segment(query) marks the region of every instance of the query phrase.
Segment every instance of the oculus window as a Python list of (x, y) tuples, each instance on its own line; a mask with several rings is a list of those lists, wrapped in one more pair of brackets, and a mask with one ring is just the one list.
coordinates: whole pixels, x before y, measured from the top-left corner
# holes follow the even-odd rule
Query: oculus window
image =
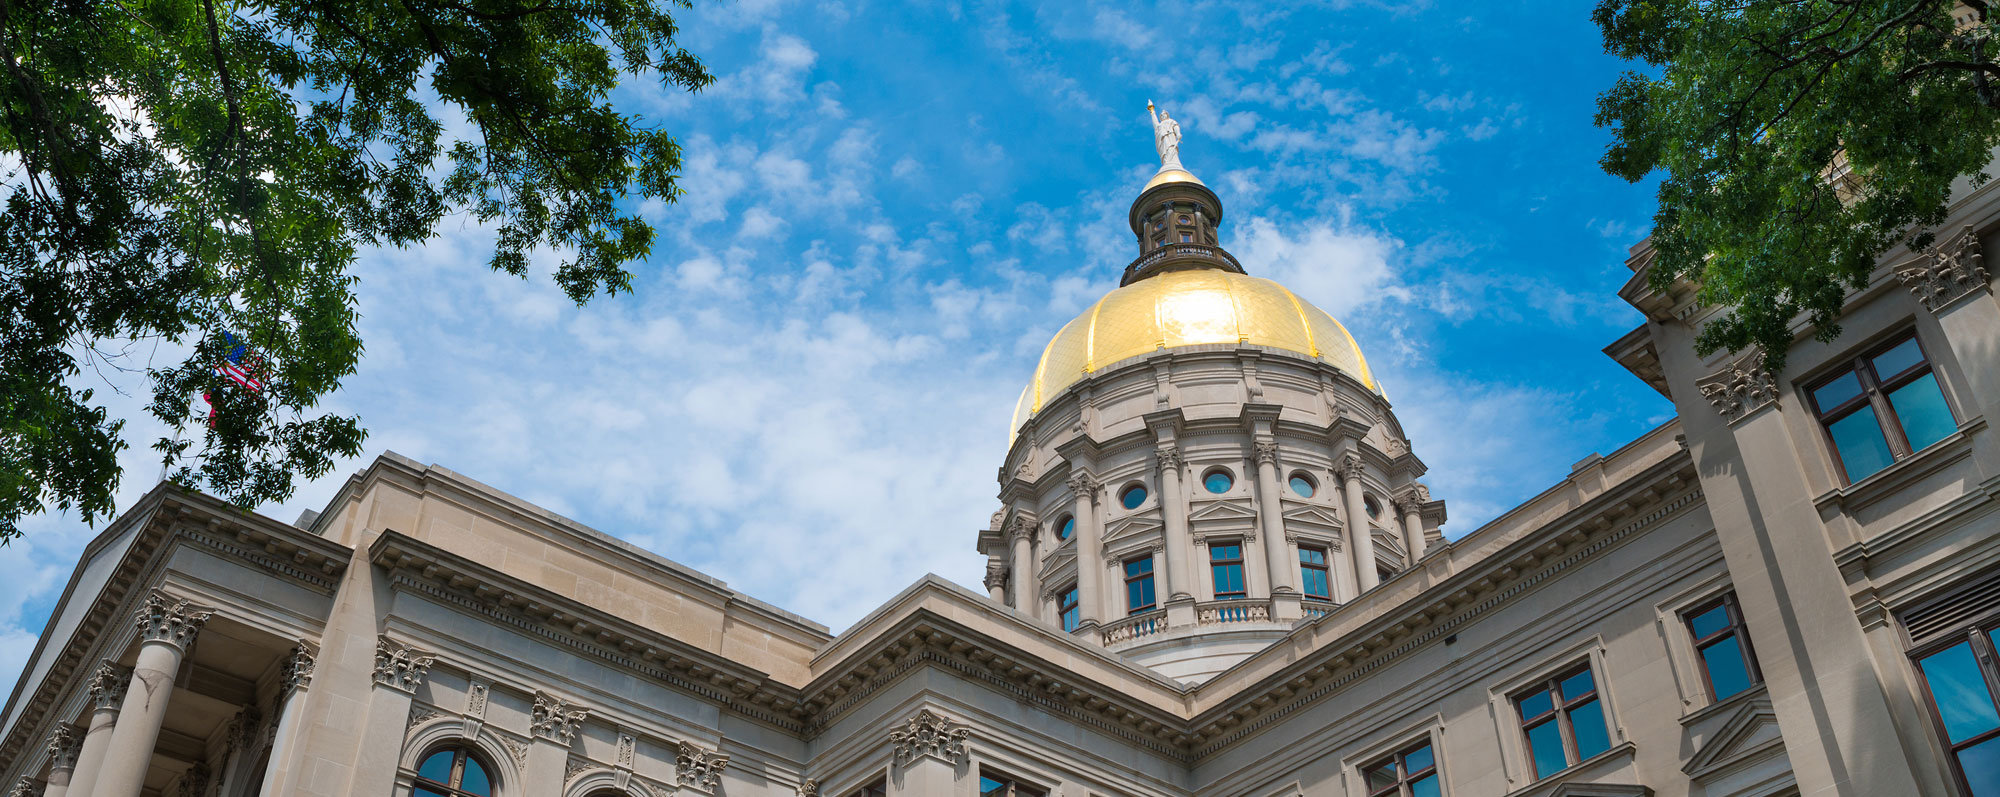
[(1127, 509), (1136, 509), (1145, 502), (1148, 496), (1147, 491), (1143, 485), (1132, 485), (1120, 493), (1120, 504)]
[(1441, 791), (1432, 744), (1427, 740), (1361, 768), (1368, 797), (1440, 797)]
[(1218, 494), (1227, 492), (1233, 485), (1233, 477), (1229, 471), (1225, 469), (1218, 468), (1210, 471), (1204, 476), (1203, 481), (1204, 488), (1211, 493)]
[(1153, 609), (1156, 604), (1152, 556), (1146, 556), (1125, 561), (1123, 565), (1128, 604), (1128, 614), (1134, 614)]
[(1217, 599), (1245, 597), (1246, 592), (1244, 578), (1242, 550), (1241, 543), (1232, 541), (1227, 543), (1217, 542), (1209, 544), (1214, 592)]
[(1289, 487), (1296, 495), (1306, 498), (1312, 498), (1316, 492), (1316, 485), (1310, 478), (1301, 473), (1295, 473), (1289, 479)]
[(1733, 592), (1683, 613), (1682, 617), (1692, 637), (1700, 662), (1704, 682), (1713, 701), (1721, 701), (1761, 682), (1761, 676)]
[(1058, 523), (1057, 530), (1057, 536), (1059, 540), (1066, 541), (1073, 536), (1075, 529), (1075, 520), (1073, 516), (1066, 516)]
[(1610, 746), (1607, 722), (1589, 664), (1581, 664), (1515, 695), (1513, 699), (1518, 711), (1536, 779), (1546, 778), (1608, 750)]
[(417, 797), (489, 797), (493, 794), (491, 781), (485, 768), (463, 748), (453, 747), (442, 749), (427, 756), (419, 766), (413, 794)]
[(1884, 346), (1876, 347), (1844, 364), (1840, 370), (1811, 384), (1806, 392), (1841, 474), (1847, 483), (1857, 482), (1933, 444), (1954, 432), (1958, 426), (1945, 400), (1931, 364), (1914, 333), (1907, 333)]

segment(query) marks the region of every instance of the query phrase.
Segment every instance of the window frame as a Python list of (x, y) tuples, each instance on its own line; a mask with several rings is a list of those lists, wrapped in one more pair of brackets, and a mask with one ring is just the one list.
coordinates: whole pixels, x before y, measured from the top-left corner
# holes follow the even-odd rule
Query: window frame
[[(1124, 573), (1128, 608), (1127, 615), (1132, 616), (1155, 610), (1159, 607), (1155, 577), (1156, 566), (1154, 554), (1150, 553), (1121, 560), (1121, 567)], [(1148, 592), (1152, 594), (1153, 602), (1141, 606), (1132, 606), (1133, 584), (1138, 581), (1148, 582)], [(1130, 567), (1142, 561), (1147, 564), (1143, 573), (1134, 574)]]
[[(1842, 484), (1851, 484), (1874, 474), (1867, 474), (1858, 479), (1851, 477), (1830, 427), (1865, 407), (1872, 408), (1892, 458), (1878, 473), (1915, 455), (1900, 417), (1889, 400), (1889, 394), (1927, 375), (1932, 375), (1954, 424), (1960, 422), (1960, 413), (1944, 390), (1944, 384), (1922, 338), (1913, 327), (1887, 337), (1883, 342), (1858, 350), (1803, 384), (1804, 397)], [(1914, 341), (1921, 360), (1903, 371), (1885, 378), (1875, 372), (1873, 359), (1909, 341)], [(1861, 393), (1831, 408), (1820, 407), (1816, 392), (1851, 372), (1855, 375)]]
[(1074, 632), (1080, 625), (1080, 601), (1079, 588), (1077, 582), (1072, 582), (1065, 587), (1057, 591), (1056, 601), (1058, 618), (1063, 630), (1067, 633)]
[[(1297, 548), (1300, 555), (1299, 565), (1301, 570), (1300, 591), (1304, 599), (1328, 602), (1333, 602), (1333, 587), (1331, 550), (1328, 546), (1300, 544)], [(1322, 582), (1326, 588), (1326, 594), (1322, 595), (1315, 594), (1308, 590), (1305, 575), (1308, 570), (1318, 570), (1322, 575)], [(1320, 564), (1312, 564), (1305, 561), (1303, 557), (1308, 550), (1320, 554), (1321, 560)]]
[[(1239, 538), (1228, 540), (1210, 540), (1207, 546), (1210, 553), (1211, 577), (1211, 594), (1215, 600), (1234, 600), (1248, 597), (1244, 544)], [(1218, 577), (1218, 568), (1233, 568), (1235, 572), (1234, 582), (1242, 589), (1228, 592), (1220, 592), (1221, 581)], [(1235, 559), (1218, 559), (1216, 551), (1217, 547), (1232, 547), (1236, 550)]]
[[(1722, 701), (1751, 690), (1764, 682), (1762, 675), (1739, 603), (1732, 590), (1681, 611), (1679, 617), (1693, 647), (1696, 666), (1701, 673), (1703, 685), (1712, 703)], [(1715, 689), (1704, 650), (1733, 636), (1737, 640), (1739, 655), (1743, 658), (1750, 681), (1744, 689), (1727, 697), (1719, 696)], [(1718, 607), (1724, 608), (1729, 625), (1707, 637), (1700, 636), (1693, 627), (1694, 619)]]
[(1071, 514), (1064, 514), (1054, 523), (1054, 536), (1058, 544), (1064, 543), (1074, 536), (1075, 517)]
[(860, 787), (849, 793), (846, 797), (887, 797), (887, 778), (879, 778), (874, 781)]
[[(1427, 777), (1436, 777), (1441, 791), (1442, 780), (1436, 747), (1432, 739), (1427, 735), (1421, 740), (1408, 743), (1387, 754), (1374, 757), (1369, 764), (1360, 767), (1361, 787), (1366, 797), (1410, 797), (1413, 793), (1412, 784)], [(1397, 774), (1397, 781), (1384, 789), (1368, 791), (1367, 774), (1385, 764), (1391, 766)], [(1424, 748), (1431, 749), (1431, 765), (1415, 772), (1408, 771), (1406, 760), (1409, 754)]]
[[(453, 758), (446, 784), (426, 778), (419, 774), (412, 778), (412, 794), (416, 795), (419, 789), (452, 797), (494, 797), (494, 768), (479, 757), (470, 743), (452, 743), (440, 745), (417, 758), (414, 770), (420, 773), (424, 764), (440, 753), (451, 753)], [(488, 783), (488, 790), (484, 795), (466, 790), (461, 786), (466, 761), (471, 761), (479, 766), (486, 775)]]
[(1952, 627), (1952, 631), (1936, 633), (1922, 644), (1909, 646), (1907, 654), (1935, 740), (1943, 752), (1949, 774), (1957, 794), (1968, 795), (1972, 793), (1958, 756), (1960, 750), (1991, 741), (2000, 735), (2000, 726), (1975, 735), (1960, 743), (1952, 742), (1922, 664), (1923, 659), (1962, 643), (1969, 643), (1975, 660), (1997, 711), (2000, 711), (2000, 652), (1992, 637), (2000, 628), (2000, 608)]
[(983, 788), (983, 781), (979, 793), (981, 797), (998, 794), (1002, 797), (1049, 797), (1049, 789), (1036, 786), (1012, 775), (981, 767), (978, 776), (982, 781), (991, 780), (1001, 785), (1005, 791), (989, 791)]
[[(1613, 748), (1610, 730), (1611, 715), (1600, 684), (1601, 679), (1590, 659), (1556, 670), (1553, 675), (1539, 679), (1510, 693), (1508, 699), (1513, 706), (1525, 752), (1526, 770), (1531, 782), (1539, 782), (1575, 768), (1584, 762)], [(1581, 755), (1576, 739), (1574, 724), (1571, 714), (1582, 705), (1593, 701), (1598, 702), (1600, 720), (1606, 723), (1605, 735), (1608, 747), (1587, 757)], [(1562, 769), (1544, 775), (1538, 772), (1532, 730), (1548, 722), (1558, 723), (1558, 733), (1566, 763)], [(1524, 700), (1543, 691), (1551, 692), (1551, 706), (1546, 715), (1538, 714), (1532, 721), (1521, 708)], [(1591, 675), (1592, 689), (1584, 695), (1573, 698), (1564, 694), (1561, 687), (1562, 682), (1586, 671)]]

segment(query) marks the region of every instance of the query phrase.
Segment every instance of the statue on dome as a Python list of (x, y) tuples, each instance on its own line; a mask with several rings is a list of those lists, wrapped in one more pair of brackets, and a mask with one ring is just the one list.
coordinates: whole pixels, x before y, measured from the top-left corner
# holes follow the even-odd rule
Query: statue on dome
[(1148, 104), (1149, 113), (1152, 117), (1156, 143), (1156, 148), (1164, 168), (1183, 169), (1179, 157), (1179, 150), (1181, 139), (1180, 125), (1164, 111), (1155, 112), (1155, 105), (1149, 99)]

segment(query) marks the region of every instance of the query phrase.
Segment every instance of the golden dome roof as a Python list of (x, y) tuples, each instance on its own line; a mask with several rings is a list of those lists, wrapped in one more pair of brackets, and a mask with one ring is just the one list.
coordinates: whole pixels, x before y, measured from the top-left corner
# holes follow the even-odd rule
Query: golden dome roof
[(1210, 268), (1161, 273), (1109, 292), (1091, 308), (1064, 326), (1046, 347), (1033, 378), (1018, 401), (1010, 434), (1069, 386), (1102, 367), (1156, 350), (1206, 344), (1250, 344), (1294, 352), (1339, 368), (1371, 389), (1377, 388), (1363, 356), (1350, 334), (1337, 320), (1270, 280)]
[(1190, 172), (1182, 168), (1164, 167), (1151, 178), (1142, 188), (1140, 192), (1141, 195), (1158, 186), (1170, 183), (1190, 183), (1206, 186), (1203, 182)]

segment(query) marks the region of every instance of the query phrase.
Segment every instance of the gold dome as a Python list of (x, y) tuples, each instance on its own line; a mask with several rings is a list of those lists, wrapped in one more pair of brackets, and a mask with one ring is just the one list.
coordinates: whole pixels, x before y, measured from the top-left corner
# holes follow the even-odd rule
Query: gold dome
[(1190, 172), (1181, 168), (1164, 167), (1156, 174), (1141, 188), (1140, 195), (1158, 186), (1170, 183), (1190, 183), (1205, 186), (1203, 182)]
[(1018, 400), (1010, 434), (1073, 383), (1105, 366), (1157, 350), (1205, 344), (1248, 344), (1295, 352), (1339, 368), (1372, 390), (1377, 388), (1363, 356), (1350, 334), (1339, 322), (1271, 280), (1212, 269), (1165, 272), (1109, 292), (1091, 308), (1064, 326), (1046, 347), (1032, 381)]

